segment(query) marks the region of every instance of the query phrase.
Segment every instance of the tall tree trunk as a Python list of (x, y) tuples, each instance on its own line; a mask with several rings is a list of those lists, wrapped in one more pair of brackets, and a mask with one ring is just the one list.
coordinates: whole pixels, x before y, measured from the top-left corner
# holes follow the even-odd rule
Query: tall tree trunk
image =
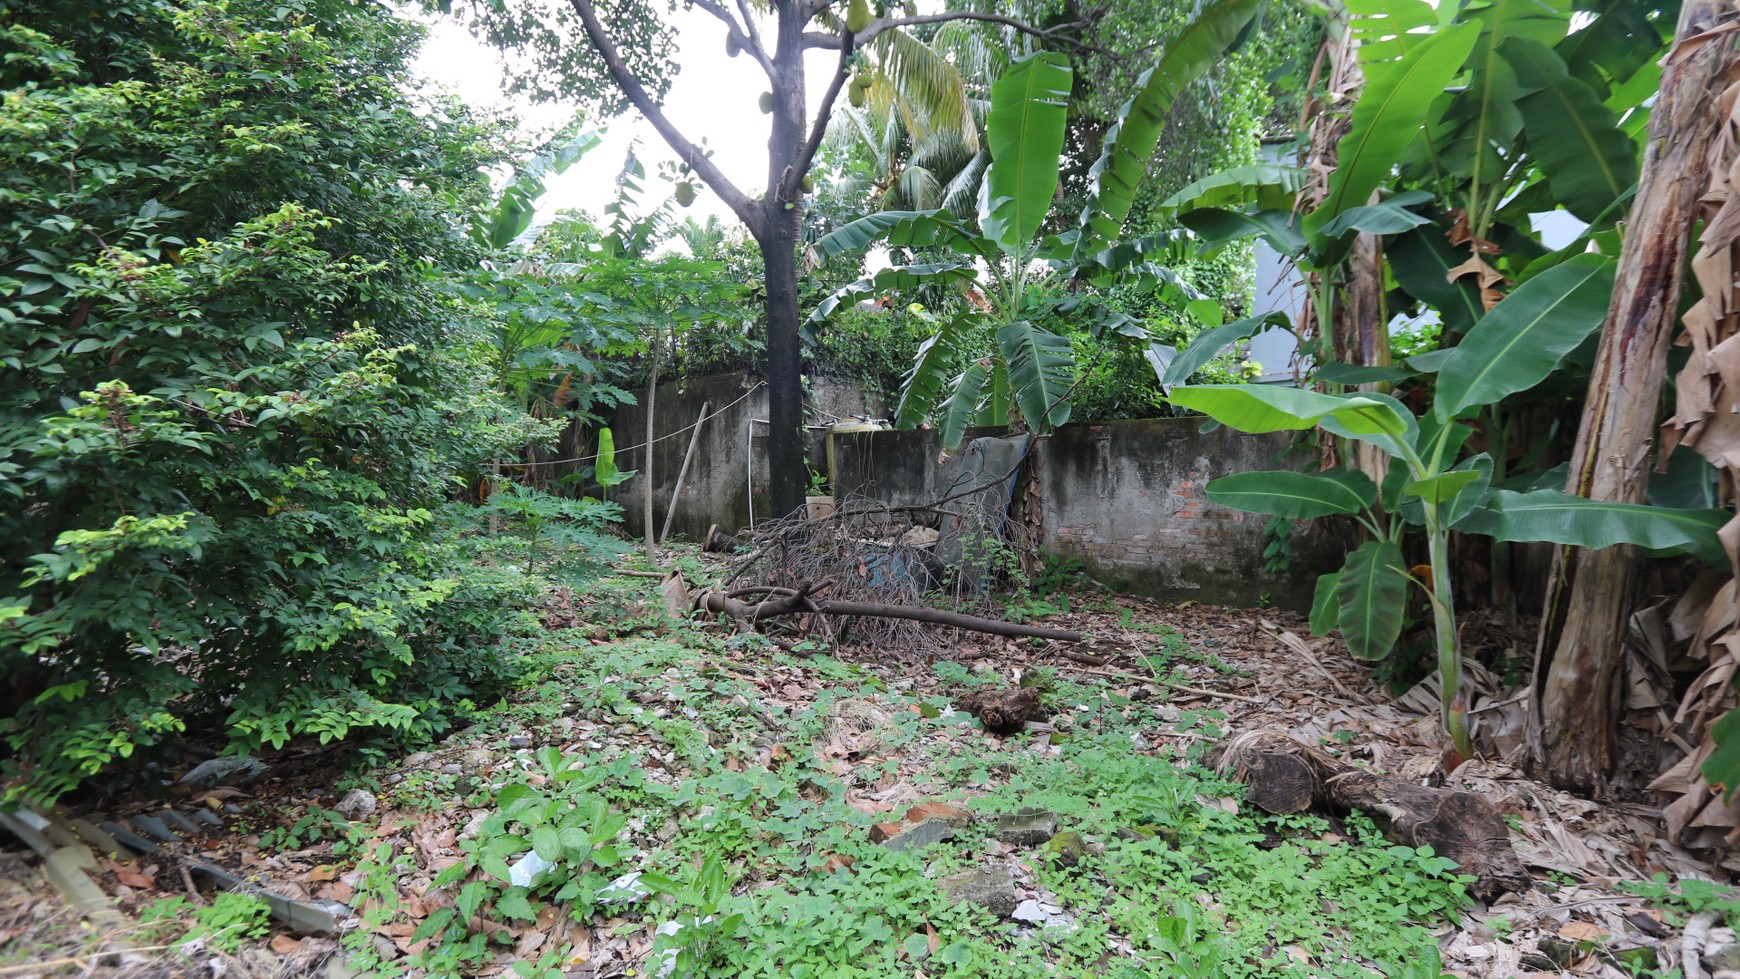
[(797, 256), (801, 233), (803, 200), (790, 171), (804, 164), (805, 126), (805, 94), (803, 32), (808, 6), (800, 0), (779, 0), (775, 64), (779, 76), (774, 87), (767, 192), (760, 202), (761, 218), (758, 239), (764, 263), (767, 324), (767, 381), (769, 389), (769, 476), (774, 518), (792, 515), (802, 507), (808, 479), (805, 467), (800, 353)]
[(648, 562), (657, 566), (657, 541), (654, 528), (654, 495), (655, 405), (658, 380), (659, 358), (662, 336), (655, 328), (654, 339), (650, 348), (645, 427), (645, 441), (643, 461), (643, 517), (645, 533), (645, 549)]
[(774, 518), (789, 516), (803, 506), (807, 482), (804, 453), (797, 269), (797, 208), (787, 215), (769, 214), (769, 235), (760, 242), (764, 265), (767, 325), (767, 380), (769, 392), (768, 474)]
[[(1601, 501), (1643, 502), (1663, 380), (1699, 198), (1708, 185), (1707, 153), (1719, 125), (1710, 98), (1736, 61), (1733, 34), (1698, 37), (1740, 16), (1728, 0), (1686, 0), (1650, 122), (1649, 141), (1575, 448), (1567, 491)], [(1565, 549), (1559, 556), (1542, 624), (1541, 649), (1555, 649), (1541, 696), (1539, 733), (1544, 777), (1562, 787), (1590, 791), (1611, 773), (1627, 619), (1632, 609), (1635, 550), (1627, 546), (1598, 550)]]

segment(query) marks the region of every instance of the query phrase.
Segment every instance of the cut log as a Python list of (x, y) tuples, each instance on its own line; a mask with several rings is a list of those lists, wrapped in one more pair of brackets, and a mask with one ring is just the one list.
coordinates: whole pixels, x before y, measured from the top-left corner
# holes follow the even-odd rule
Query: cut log
[(955, 699), (955, 706), (977, 718), (989, 732), (1000, 734), (1011, 734), (1021, 731), (1025, 722), (1040, 719), (1045, 713), (1037, 691), (1026, 688), (996, 689), (974, 690)]
[(1532, 881), (1510, 844), (1508, 825), (1487, 802), (1468, 792), (1419, 785), (1345, 764), (1278, 731), (1262, 730), (1240, 734), (1221, 743), (1210, 756), (1220, 774), (1247, 783), (1249, 802), (1271, 813), (1294, 813), (1310, 808), (1340, 813), (1356, 809), (1366, 813), (1390, 841), (1415, 848), (1429, 846), (1439, 855), (1455, 861), (1464, 873), (1475, 877), (1469, 893), (1484, 900), (1532, 887)]

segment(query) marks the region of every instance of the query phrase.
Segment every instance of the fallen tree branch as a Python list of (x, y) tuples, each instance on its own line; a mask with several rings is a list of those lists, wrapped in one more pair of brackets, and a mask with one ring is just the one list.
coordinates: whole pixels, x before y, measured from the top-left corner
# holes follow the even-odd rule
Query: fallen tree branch
[[(752, 631), (761, 620), (794, 614), (807, 614), (893, 618), (951, 627), (1014, 638), (1036, 638), (1077, 643), (1083, 636), (1075, 631), (1009, 623), (946, 610), (879, 603), (818, 599), (817, 595), (831, 587), (832, 580), (816, 583), (807, 583), (796, 589), (773, 586), (747, 586), (726, 591), (705, 590), (693, 598), (694, 609), (730, 617), (740, 632)], [(746, 604), (742, 598), (765, 595), (754, 605)]]
[(954, 627), (1003, 636), (1037, 638), (1073, 642), (1081, 641), (1082, 634), (1074, 631), (1008, 623), (950, 611), (862, 602), (836, 601), (817, 602), (817, 609), (824, 614), (874, 616), (896, 618)]
[(1200, 696), (1238, 701), (1261, 706), (1269, 702), (1262, 699), (1230, 692), (1196, 687), (1165, 680), (1157, 677), (1143, 677), (1120, 671), (1095, 669), (1067, 664), (1062, 664), (1063, 668), (1090, 675), (1141, 683), (1151, 684), (1184, 693)]

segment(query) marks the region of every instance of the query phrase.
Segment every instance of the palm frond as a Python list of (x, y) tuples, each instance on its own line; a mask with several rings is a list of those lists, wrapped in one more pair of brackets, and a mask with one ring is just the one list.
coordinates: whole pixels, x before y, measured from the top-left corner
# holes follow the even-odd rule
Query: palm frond
[(944, 210), (961, 217), (971, 217), (977, 214), (979, 186), (990, 161), (989, 152), (982, 148), (947, 183), (942, 190), (940, 205)]
[(903, 31), (886, 31), (876, 37), (870, 45), (876, 57), (878, 80), (886, 83), (890, 94), (898, 103), (909, 132), (918, 137), (934, 132), (955, 134), (961, 141), (976, 150), (978, 135), (967, 98), (966, 83), (960, 72), (946, 56)]

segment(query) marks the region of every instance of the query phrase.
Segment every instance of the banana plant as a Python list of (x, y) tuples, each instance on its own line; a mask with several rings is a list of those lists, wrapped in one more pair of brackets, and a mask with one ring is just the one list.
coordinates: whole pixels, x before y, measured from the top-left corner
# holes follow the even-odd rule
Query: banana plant
[[(1366, 81), (1321, 200), (1301, 208), (1297, 198), (1310, 175), (1300, 168), (1271, 165), (1239, 167), (1186, 186), (1161, 206), (1210, 248), (1259, 236), (1307, 271), (1324, 273), (1310, 299), (1321, 323), (1331, 321), (1334, 270), (1343, 262), (1354, 231), (1387, 236), (1384, 253), (1394, 279), (1406, 295), (1436, 308), (1450, 333), (1465, 332), (1503, 292), (1583, 252), (1592, 239), (1611, 246), (1634, 189), (1641, 137), (1671, 19), (1636, 4), (1563, 0), (1492, 0), (1430, 5), (1419, 0), (1362, 0), (1346, 19)], [(1531, 238), (1529, 214), (1559, 207), (1590, 224), (1588, 231), (1570, 246), (1549, 252)], [(1184, 356), (1173, 365), (1204, 359), (1266, 325), (1250, 319), (1211, 338), (1218, 346)], [(1351, 384), (1395, 380), (1413, 372), (1368, 368), (1352, 373), (1317, 378)], [(1175, 368), (1162, 383), (1182, 380)]]
[[(1313, 634), (1339, 628), (1352, 654), (1367, 661), (1384, 657), (1400, 636), (1409, 582), (1423, 589), (1433, 615), (1445, 729), (1459, 759), (1472, 757), (1448, 552), (1450, 530), (1484, 534), (1506, 541), (1543, 541), (1594, 549), (1624, 543), (1662, 551), (1685, 551), (1717, 566), (1727, 561), (1715, 532), (1728, 520), (1725, 510), (1686, 510), (1593, 501), (1548, 488), (1494, 485), (1491, 456), (1458, 457), (1473, 431), (1467, 420), (1482, 408), (1541, 383), (1573, 349), (1600, 327), (1615, 274), (1613, 259), (1591, 253), (1567, 260), (1520, 286), (1484, 316), (1435, 366), (1433, 408), (1418, 418), (1395, 398), (1382, 393), (1329, 394), (1295, 388), (1248, 385), (1207, 385), (1172, 389), (1171, 403), (1204, 413), (1227, 426), (1251, 433), (1320, 428), (1331, 434), (1377, 446), (1393, 460), (1381, 487), (1361, 472), (1337, 471), (1313, 474), (1286, 471), (1241, 473), (1209, 482), (1209, 499), (1236, 509), (1298, 520), (1344, 513), (1363, 523), (1371, 539), (1349, 555), (1342, 569), (1319, 577), (1311, 615)], [(1429, 556), (1426, 569), (1410, 569), (1403, 557), (1401, 534), (1423, 527)]]
[(519, 168), (504, 188), (494, 207), (474, 215), (470, 232), (474, 240), (494, 250), (505, 249), (529, 229), (534, 218), (536, 202), (546, 191), (545, 177), (559, 175), (602, 142), (602, 136), (594, 129), (584, 127), (583, 120), (579, 115), (556, 133), (538, 154)]
[[(1060, 235), (1042, 235), (1057, 189), (1073, 75), (1065, 57), (1044, 51), (1017, 60), (992, 86), (986, 130), (991, 162), (981, 187), (977, 226), (945, 211), (888, 211), (866, 216), (818, 240), (810, 249), (813, 262), (865, 251), (878, 242), (925, 255), (926, 260), (895, 265), (848, 285), (823, 299), (810, 317), (810, 327), (824, 323), (842, 304), (891, 291), (936, 284), (973, 293), (976, 306), (939, 321), (937, 332), (922, 344), (904, 385), (895, 421), (904, 428), (934, 416), (947, 446), (957, 444), (970, 424), (1003, 424), (1013, 413), (1039, 433), (1068, 421), (1076, 368), (1070, 342), (1045, 324), (1064, 316), (1086, 318), (1097, 338), (1148, 341), (1140, 324), (1079, 293), (1063, 300), (1040, 299), (1032, 287), (1042, 277), (1062, 277), (1082, 285), (1130, 284), (1148, 288), (1179, 307), (1202, 298), (1155, 259), (1157, 253), (1180, 248), (1177, 237), (1162, 235), (1128, 242), (1117, 240), (1168, 110), (1181, 92), (1231, 47), (1261, 5), (1261, 0), (1217, 0), (1150, 67), (1104, 140), (1102, 156), (1093, 168), (1090, 202), (1073, 228)], [(987, 332), (995, 338), (991, 350), (973, 351), (968, 343)], [(965, 353), (966, 367), (950, 375)]]

